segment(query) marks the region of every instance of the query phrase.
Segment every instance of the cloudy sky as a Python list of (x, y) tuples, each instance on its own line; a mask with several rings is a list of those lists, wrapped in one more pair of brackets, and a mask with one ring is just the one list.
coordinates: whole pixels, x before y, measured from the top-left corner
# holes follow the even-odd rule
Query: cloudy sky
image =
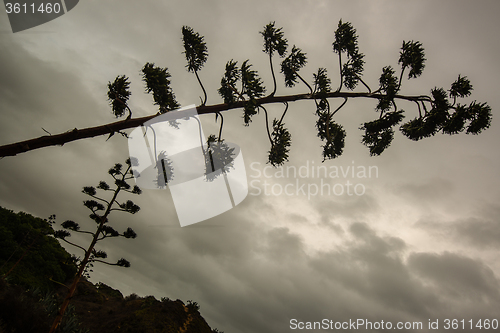
[[(225, 112), (224, 138), (241, 146), (250, 187), (248, 196), (237, 208), (198, 224), (181, 228), (169, 190), (147, 190), (133, 200), (143, 208), (137, 215), (113, 214), (110, 222), (118, 230), (131, 226), (139, 235), (136, 240), (110, 239), (99, 245), (114, 260), (125, 257), (133, 264), (129, 269), (96, 265), (91, 281), (101, 281), (127, 293), (196, 301), (209, 325), (227, 333), (292, 332), (290, 320), (310, 322), (326, 319), (336, 322), (363, 319), (373, 322), (422, 322), (425, 332), (431, 319), (444, 331), (445, 319), (473, 320), (498, 318), (500, 303), (500, 176), (498, 111), (500, 107), (497, 90), (500, 71), (498, 1), (322, 1), (318, 0), (256, 1), (177, 1), (83, 0), (70, 13), (36, 28), (13, 34), (6, 14), (0, 15), (0, 145), (45, 135), (44, 129), (53, 134), (115, 121), (106, 98), (106, 84), (120, 74), (130, 77), (132, 94), (129, 105), (137, 117), (158, 112), (141, 81), (140, 70), (147, 61), (169, 69), (176, 98), (183, 105), (197, 104), (202, 93), (193, 74), (186, 71), (180, 28), (186, 24), (205, 36), (210, 56), (200, 75), (208, 91), (208, 105), (222, 102), (217, 92), (226, 61), (249, 59), (271, 91), (272, 80), (259, 31), (272, 20), (284, 30), (286, 39), (308, 53), (308, 64), (301, 72), (309, 81), (318, 67), (326, 67), (335, 88), (338, 83), (337, 57), (330, 48), (339, 19), (351, 22), (359, 34), (359, 46), (366, 59), (364, 79), (374, 89), (383, 66), (396, 66), (402, 41), (417, 40), (424, 45), (427, 61), (422, 77), (403, 83), (402, 93), (413, 95), (427, 94), (435, 86), (447, 89), (460, 73), (470, 79), (475, 89), (468, 101), (488, 102), (494, 112), (491, 128), (480, 135), (436, 136), (416, 143), (397, 133), (391, 147), (379, 157), (371, 157), (361, 142), (360, 124), (377, 118), (374, 100), (353, 99), (335, 116), (348, 132), (343, 156), (321, 164), (321, 141), (316, 137), (314, 104), (308, 100), (291, 104), (285, 120), (293, 138), (288, 166), (312, 170), (312, 166), (378, 170), (366, 179), (352, 173), (335, 177), (278, 177), (272, 169), (263, 174), (269, 148), (261, 113), (248, 128), (242, 125), (241, 110)], [(82, 202), (87, 199), (80, 188), (109, 179), (107, 169), (128, 157), (127, 140), (117, 134), (108, 141), (101, 137), (74, 142), (61, 147), (45, 148), (0, 160), (0, 205), (15, 211), (24, 211), (44, 218), (56, 213), (59, 223), (71, 218), (83, 226), (94, 227)], [(278, 194), (279, 188), (327, 184), (343, 186), (349, 181), (364, 195)], [(213, 115), (201, 116), (205, 135), (218, 132)], [(277, 95), (307, 92), (307, 87), (285, 88), (280, 75)], [(418, 114), (414, 104), (399, 103), (409, 121)], [(270, 117), (280, 117), (282, 105), (269, 106)], [(83, 245), (87, 240), (74, 236)]]

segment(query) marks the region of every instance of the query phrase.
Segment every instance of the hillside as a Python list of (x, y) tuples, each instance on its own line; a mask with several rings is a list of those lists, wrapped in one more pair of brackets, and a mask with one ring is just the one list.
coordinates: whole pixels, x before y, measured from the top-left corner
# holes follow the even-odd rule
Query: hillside
[(27, 288), (38, 288), (43, 290), (52, 289), (56, 285), (51, 280), (63, 283), (76, 274), (76, 267), (71, 255), (62, 247), (56, 239), (50, 236), (54, 232), (49, 221), (31, 216), (23, 212), (15, 213), (0, 206), (0, 238), (2, 242), (0, 249), (0, 276), (7, 275), (8, 282)]
[[(83, 280), (79, 285), (72, 303), (75, 308), (75, 313), (84, 328), (89, 328), (91, 333), (118, 332), (173, 332), (187, 333), (191, 332), (202, 333), (212, 333), (212, 330), (200, 314), (196, 302), (188, 301), (186, 306), (181, 300), (171, 300), (165, 297), (158, 301), (154, 296), (140, 297), (134, 294), (124, 298), (120, 291), (101, 283), (95, 285)], [(64, 287), (57, 291), (64, 295)]]
[[(0, 238), (3, 242), (0, 251), (0, 333), (15, 332), (48, 332), (54, 315), (66, 292), (63, 282), (69, 285), (76, 269), (72, 258), (52, 236), (53, 230), (50, 221), (34, 217), (23, 212), (15, 213), (0, 206)], [(158, 301), (154, 296), (140, 297), (134, 294), (124, 297), (120, 291), (101, 283), (95, 285), (83, 279), (79, 284), (63, 323), (61, 332), (83, 333), (126, 332), (211, 333), (219, 330), (212, 330), (200, 314), (198, 304), (189, 300), (186, 304), (180, 300), (171, 300), (165, 297)]]

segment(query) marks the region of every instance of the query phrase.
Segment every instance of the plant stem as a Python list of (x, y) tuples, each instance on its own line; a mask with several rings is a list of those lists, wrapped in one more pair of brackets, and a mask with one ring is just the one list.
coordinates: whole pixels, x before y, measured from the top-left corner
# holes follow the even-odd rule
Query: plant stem
[(263, 109), (265, 113), (266, 128), (269, 140), (270, 140), (271, 146), (275, 145), (274, 144), (270, 133), (269, 127), (268, 114), (266, 108), (260, 105), (258, 106)]
[(268, 96), (273, 97), (275, 95), (277, 88), (276, 78), (275, 75), (273, 67), (272, 56), (271, 51), (269, 54), (269, 59), (271, 71), (273, 80), (273, 86), (274, 84), (273, 92)]
[[(88, 263), (93, 250), (104, 225), (107, 220), (107, 216), (110, 214), (112, 206), (116, 200), (116, 198), (122, 187), (117, 186), (113, 196), (103, 216), (101, 216), (101, 221), (93, 237), (92, 241), (85, 254), (85, 256), (81, 263), (78, 271), (61, 306), (59, 311), (53, 323), (49, 333), (54, 333), (61, 322), (65, 312), (76, 290), (77, 285)], [(130, 165), (122, 175), (122, 181), (124, 181), (127, 174), (130, 169)]]
[(279, 121), (278, 125), (282, 123), (282, 121), (284, 118), (284, 117), (288, 110), (288, 102), (284, 102), (285, 106), (285, 109)]
[(402, 78), (406, 67), (403, 67), (401, 72), (398, 84), (397, 91), (399, 91), (402, 83)]
[(361, 78), (361, 77), (358, 76), (359, 81), (368, 89), (368, 93), (371, 93), (371, 89), (370, 88)]
[(336, 114), (336, 112), (337, 112), (347, 103), (348, 99), (346, 96), (345, 99), (343, 103), (332, 113), (332, 116)]
[(311, 86), (295, 71), (294, 71), (297, 76), (309, 89), (311, 93), (312, 94), (313, 94), (313, 90)]
[(342, 64), (341, 53), (339, 50), (339, 66), (340, 80), (340, 84), (338, 90), (337, 88), (337, 92), (340, 92), (341, 89), (343, 84), (343, 79), (342, 68)]
[(219, 131), (218, 140), (219, 143), (221, 140), (222, 131), (223, 127), (224, 121), (222, 114), (218, 113), (217, 113), (221, 118), (221, 123)]
[[(152, 115), (125, 120), (103, 125), (81, 129), (73, 128), (75, 129), (66, 132), (49, 136), (47, 135), (36, 138), (0, 146), (0, 157), (13, 156), (25, 152), (45, 147), (57, 145), (61, 146), (72, 141), (104, 135), (126, 129), (140, 126), (157, 116), (157, 113)], [(308, 94), (302, 94), (278, 96), (268, 96), (255, 100), (260, 105), (276, 103), (291, 102), (301, 100), (314, 100), (314, 95)], [(244, 101), (239, 101), (231, 104), (201, 105), (197, 107), (198, 114), (210, 114), (244, 107)], [(385, 94), (360, 92), (331, 92), (326, 94), (326, 98), (366, 98), (379, 99), (385, 97)], [(412, 96), (396, 95), (393, 98), (415, 102), (431, 101), (430, 97), (425, 95)]]
[(197, 79), (203, 91), (204, 97), (202, 104), (203, 105), (205, 105), (207, 100), (207, 95), (206, 91), (196, 70), (194, 72)]

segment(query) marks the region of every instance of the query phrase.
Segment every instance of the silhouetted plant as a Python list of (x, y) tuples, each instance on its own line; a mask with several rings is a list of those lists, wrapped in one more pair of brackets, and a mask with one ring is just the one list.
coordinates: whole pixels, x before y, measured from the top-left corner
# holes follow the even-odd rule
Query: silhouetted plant
[(154, 63), (146, 63), (142, 70), (143, 75), (142, 76), (146, 86), (146, 91), (149, 93), (153, 93), (154, 104), (159, 106), (159, 113), (164, 113), (179, 107), (181, 105), (176, 100), (173, 92), (170, 86), (171, 81), (169, 79), (171, 76), (167, 68), (156, 67)]
[(141, 298), (135, 293), (133, 293), (125, 297), (126, 302), (127, 301), (131, 301), (136, 300)]
[[(439, 133), (456, 134), (464, 131), (468, 134), (479, 134), (491, 125), (491, 109), (487, 104), (474, 101), (467, 104), (457, 103), (457, 99), (471, 96), (473, 88), (466, 76), (459, 75), (448, 91), (438, 87), (431, 89), (429, 94), (400, 95), (404, 75), (410, 80), (422, 75), (427, 60), (422, 43), (418, 41), (403, 41), (398, 60), (399, 70), (390, 65), (383, 67), (378, 82), (379, 87), (374, 92), (362, 78), (366, 60), (358, 44), (359, 38), (356, 30), (351, 23), (340, 20), (332, 36), (332, 50), (338, 56), (339, 86), (333, 91), (325, 67), (316, 70), (310, 83), (300, 73), (307, 63), (306, 53), (295, 44), (288, 54), (288, 44), (283, 29), (270, 21), (260, 33), (263, 38), (263, 50), (268, 56), (273, 82), (272, 92), (268, 96), (264, 96), (266, 89), (262, 80), (248, 59), (242, 62), (240, 67), (235, 59), (227, 62), (218, 92), (225, 103), (206, 106), (207, 94), (198, 74), (208, 58), (208, 49), (203, 36), (186, 25), (181, 30), (188, 71), (195, 73), (204, 93), (201, 105), (197, 107), (198, 114), (214, 113), (218, 116), (223, 111), (242, 107), (244, 124), (248, 126), (261, 109), (265, 111), (267, 133), (270, 140), (269, 163), (278, 166), (288, 160), (291, 135), (283, 125), (283, 115), (280, 121), (274, 122), (271, 131), (267, 112), (263, 105), (274, 103), (286, 103), (285, 114), (289, 102), (301, 100), (313, 100), (316, 108), (318, 137), (323, 141), (323, 160), (336, 158), (343, 153), (346, 134), (342, 126), (333, 121), (333, 116), (353, 98), (369, 98), (378, 100), (375, 109), (379, 114), (377, 120), (365, 123), (360, 127), (364, 132), (361, 142), (368, 147), (370, 155), (379, 155), (389, 147), (394, 137), (394, 129), (397, 124), (402, 134), (412, 140), (419, 140)], [(35, 139), (0, 147), (0, 156), (14, 155), (21, 152), (50, 145), (62, 144), (78, 139), (116, 132), (128, 128), (139, 126), (156, 115), (81, 130), (76, 129), (60, 135)], [(154, 101), (159, 107), (159, 113), (169, 112), (179, 106), (170, 86), (170, 75), (166, 68), (159, 68), (148, 62), (142, 70), (147, 92), (152, 92)], [(129, 80), (124, 76), (118, 76), (113, 83), (109, 83), (108, 96), (115, 116), (123, 116), (127, 110), (131, 113), (127, 105)], [(309, 88), (308, 93), (276, 96), (277, 86), (272, 57), (277, 54), (282, 58), (281, 69), (286, 87), (292, 87), (300, 80)], [(398, 108), (397, 101), (408, 101), (416, 104), (418, 115), (413, 119), (400, 125), (406, 111)], [(340, 98), (344, 101), (333, 110), (330, 105), (330, 100)], [(354, 91), (361, 83), (367, 91)], [(219, 134), (218, 142), (222, 140)]]
[(156, 163), (156, 168), (158, 173), (155, 181), (158, 188), (165, 188), (169, 182), (174, 179), (174, 169), (172, 165), (172, 161), (167, 157), (166, 152), (162, 151), (158, 156)]
[[(135, 185), (132, 187), (126, 182), (134, 177), (131, 170), (132, 162), (130, 158), (126, 160), (126, 168), (124, 169), (123, 165), (118, 163), (113, 166), (108, 172), (114, 180), (115, 189), (111, 188), (105, 181), (100, 181), (97, 187), (89, 186), (84, 187), (82, 192), (94, 199), (84, 201), (84, 206), (91, 211), (90, 218), (98, 224), (96, 231), (90, 231), (80, 230), (79, 224), (69, 219), (61, 224), (65, 230), (59, 230), (54, 232), (54, 237), (62, 240), (80, 249), (84, 252), (84, 257), (78, 261), (78, 272), (73, 281), (54, 321), (50, 332), (54, 332), (60, 324), (66, 310), (80, 280), (82, 276), (90, 272), (94, 262), (98, 262), (123, 267), (130, 267), (130, 262), (123, 258), (119, 259), (116, 263), (112, 263), (102, 260), (107, 258), (106, 252), (94, 249), (97, 242), (113, 237), (136, 238), (137, 234), (129, 227), (124, 232), (120, 233), (108, 224), (108, 217), (112, 211), (120, 211), (133, 214), (137, 213), (141, 208), (130, 200), (122, 202), (118, 202), (118, 194), (123, 191), (133, 194), (142, 194), (140, 188)], [(92, 235), (92, 240), (87, 249), (66, 239), (71, 236), (70, 231)], [(105, 199), (97, 195), (97, 189), (105, 192), (108, 191), (112, 193), (111, 199)]]
[(270, 67), (273, 80), (273, 90), (270, 96), (274, 96), (277, 88), (276, 79), (273, 67), (272, 56), (276, 51), (280, 57), (285, 57), (286, 53), (288, 42), (284, 35), (282, 28), (275, 28), (275, 22), (271, 22), (264, 27), (264, 31), (260, 32), (264, 39), (264, 47), (263, 52), (267, 53), (269, 56)]
[(408, 42), (403, 41), (403, 43), (398, 62), (402, 66), (400, 80), (399, 85), (401, 85), (401, 79), (406, 68), (410, 67), (410, 71), (408, 74), (408, 78), (415, 78), (421, 75), (425, 66), (425, 62), (426, 60), (424, 56), (424, 50), (421, 43), (417, 41), (417, 42), (410, 41)]
[[(348, 90), (353, 90), (361, 79), (364, 62), (364, 54), (359, 53), (358, 38), (356, 32), (351, 23), (347, 22), (343, 23), (341, 19), (338, 24), (338, 28), (335, 32), (335, 40), (332, 45), (333, 47), (333, 51), (338, 54), (340, 71), (340, 85), (337, 91), (340, 91), (343, 84)], [(345, 53), (347, 58), (347, 62), (343, 64), (342, 61), (342, 54)]]
[(318, 130), (318, 137), (326, 143), (323, 146), (323, 160), (335, 158), (341, 155), (345, 144), (344, 140), (346, 135), (345, 131), (342, 126), (338, 124), (332, 120), (329, 114), (324, 113), (320, 115), (317, 121), (316, 126)]
[(117, 77), (113, 83), (109, 82), (108, 85), (108, 98), (112, 107), (113, 114), (118, 118), (124, 115), (126, 110), (128, 110), (129, 114), (128, 118), (131, 118), (132, 112), (128, 106), (127, 103), (131, 93), (129, 90), (130, 83), (128, 80), (128, 78), (123, 75)]
[(243, 108), (244, 110), (244, 116), (243, 116), (245, 125), (248, 126), (251, 121), (251, 117), (257, 113), (258, 107), (257, 99), (263, 96), (266, 90), (260, 77), (258, 76), (257, 71), (251, 69), (252, 65), (249, 64), (249, 60), (245, 60), (242, 64), (241, 69), (241, 76), (242, 86), (240, 94), (242, 96), (246, 95), (248, 99), (245, 103)]
[(274, 166), (279, 166), (285, 163), (288, 159), (289, 148), (291, 144), (291, 136), (288, 130), (283, 126), (285, 125), (276, 119), (273, 119), (273, 131), (271, 135), (272, 138), (271, 143), (271, 147), (268, 159), (270, 164)]
[(188, 300), (187, 303), (188, 303), (186, 307), (187, 307), (190, 312), (195, 312), (199, 311), (200, 307), (198, 303), (191, 300)]
[(204, 94), (204, 98), (202, 101), (202, 105), (205, 105), (207, 100), (207, 94), (205, 89), (199, 77), (198, 72), (204, 65), (208, 57), (208, 52), (206, 44), (204, 41), (204, 37), (202, 36), (191, 28), (187, 26), (182, 26), (182, 36), (185, 52), (186, 59), (188, 63), (186, 66), (189, 72), (194, 72), (199, 83), (202, 89)]
[(208, 181), (212, 181), (216, 179), (220, 175), (224, 174), (233, 168), (234, 162), (234, 152), (235, 148), (230, 147), (222, 140), (218, 141), (214, 135), (210, 135), (207, 140), (207, 147), (204, 153), (205, 157), (205, 176)]
[(298, 74), (298, 71), (307, 64), (307, 59), (306, 54), (302, 52), (302, 50), (293, 45), (292, 50), (285, 60), (284, 59), (281, 65), (281, 71), (285, 77), (285, 86), (289, 87), (293, 87), (297, 82), (298, 77), (303, 83), (307, 85), (312, 93), (313, 93), (312, 89), (308, 83)]
[(394, 135), (393, 127), (401, 122), (404, 117), (402, 110), (387, 113), (378, 119), (370, 122), (366, 122), (360, 129), (365, 130), (365, 134), (363, 135), (362, 142), (364, 144), (369, 148), (371, 157), (372, 156), (380, 155), (391, 143)]
[(224, 103), (231, 104), (235, 103), (239, 99), (245, 100), (238, 91), (236, 87), (236, 83), (238, 82), (241, 77), (241, 73), (237, 65), (237, 61), (230, 60), (225, 67), (225, 73), (221, 81), (221, 86), (218, 90), (218, 92), (223, 99)]

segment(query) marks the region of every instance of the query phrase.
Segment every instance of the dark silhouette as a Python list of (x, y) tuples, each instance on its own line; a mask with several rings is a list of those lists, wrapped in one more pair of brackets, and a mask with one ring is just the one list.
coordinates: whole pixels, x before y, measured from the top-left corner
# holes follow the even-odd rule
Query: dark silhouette
[[(82, 276), (88, 276), (94, 262), (99, 262), (111, 265), (126, 267), (130, 267), (130, 263), (126, 259), (122, 258), (115, 263), (111, 263), (101, 260), (107, 258), (107, 254), (103, 251), (95, 249), (95, 245), (100, 241), (106, 238), (115, 237), (136, 238), (137, 234), (129, 227), (121, 234), (108, 224), (108, 217), (112, 211), (121, 211), (133, 214), (137, 213), (141, 209), (130, 200), (120, 203), (117, 198), (119, 193), (122, 191), (140, 195), (142, 191), (135, 185), (133, 188), (126, 182), (134, 177), (131, 170), (133, 161), (129, 158), (126, 162), (127, 167), (123, 171), (123, 166), (118, 163), (107, 172), (113, 177), (116, 188), (112, 189), (106, 182), (101, 181), (97, 187), (99, 190), (112, 192), (112, 198), (107, 200), (98, 196), (96, 188), (91, 186), (84, 187), (82, 192), (97, 200), (88, 200), (84, 201), (84, 205), (91, 211), (90, 218), (98, 224), (97, 230), (93, 232), (80, 230), (79, 224), (69, 220), (62, 223), (62, 227), (66, 230), (59, 230), (54, 232), (54, 237), (58, 238), (80, 249), (84, 252), (84, 258), (78, 260), (78, 270), (55, 319), (52, 325), (50, 332), (55, 332), (61, 321), (80, 280)], [(81, 246), (71, 242), (66, 239), (71, 235), (68, 230), (91, 235), (93, 239), (87, 249)]]
[[(274, 22), (267, 24), (261, 34), (264, 39), (264, 50), (269, 56), (274, 89), (270, 95), (264, 96), (266, 90), (262, 81), (248, 60), (243, 61), (240, 68), (237, 61), (229, 60), (218, 91), (225, 102), (221, 104), (206, 105), (207, 95), (198, 73), (207, 61), (208, 53), (204, 37), (189, 27), (183, 26), (182, 32), (188, 71), (194, 72), (204, 94), (201, 105), (197, 107), (198, 114), (215, 113), (218, 117), (222, 111), (243, 108), (244, 125), (248, 125), (261, 108), (266, 116), (266, 126), (271, 145), (268, 161), (276, 167), (287, 161), (292, 136), (284, 126), (283, 118), (290, 102), (301, 100), (313, 100), (316, 108), (318, 137), (323, 141), (323, 160), (336, 158), (342, 154), (346, 134), (342, 126), (333, 120), (334, 115), (352, 98), (370, 98), (378, 101), (375, 109), (379, 114), (376, 120), (362, 124), (360, 129), (364, 131), (362, 143), (367, 146), (371, 155), (379, 155), (390, 146), (394, 136), (394, 129), (398, 124), (402, 134), (412, 140), (419, 140), (440, 133), (453, 135), (464, 131), (468, 134), (479, 134), (491, 125), (491, 109), (487, 104), (474, 101), (467, 104), (459, 104), (456, 99), (471, 96), (472, 86), (467, 77), (459, 75), (448, 90), (436, 87), (430, 90), (430, 94), (408, 95), (399, 94), (405, 72), (408, 79), (417, 78), (422, 74), (426, 61), (422, 44), (417, 41), (403, 41), (399, 59), (400, 71), (398, 76), (393, 66), (385, 66), (378, 81), (378, 89), (373, 91), (362, 78), (365, 62), (358, 45), (358, 37), (352, 23), (340, 21), (334, 35), (333, 50), (338, 56), (340, 77), (338, 89), (333, 90), (325, 68), (319, 68), (313, 75), (313, 81), (309, 83), (298, 72), (307, 64), (307, 56), (302, 50), (294, 45), (287, 55), (288, 42), (281, 28), (276, 28)], [(110, 136), (117, 132), (126, 135), (122, 130), (139, 126), (158, 115), (180, 107), (170, 86), (170, 75), (167, 68), (160, 68), (148, 62), (142, 70), (147, 93), (153, 93), (154, 103), (159, 106), (158, 114), (137, 118), (131, 118), (132, 112), (126, 103), (130, 96), (128, 77), (118, 76), (114, 82), (108, 84), (108, 95), (115, 117), (124, 116), (128, 110), (127, 120), (85, 129), (74, 129), (61, 134), (45, 136), (0, 147), (0, 157), (11, 156), (31, 150), (53, 145), (61, 145), (76, 140), (106, 134)], [(291, 87), (300, 81), (306, 85), (310, 92), (301, 94), (276, 96), (276, 78), (274, 73), (272, 56), (275, 52), (284, 59), (281, 64), (281, 71), (284, 75), (286, 87)], [(272, 122), (272, 132), (264, 105), (274, 103), (285, 103), (285, 110), (281, 119)], [(400, 125), (405, 116), (396, 103), (401, 100), (414, 102), (418, 110), (418, 117)], [(342, 104), (333, 111), (330, 106), (330, 99), (343, 98)], [(354, 91), (360, 82), (367, 91)]]

